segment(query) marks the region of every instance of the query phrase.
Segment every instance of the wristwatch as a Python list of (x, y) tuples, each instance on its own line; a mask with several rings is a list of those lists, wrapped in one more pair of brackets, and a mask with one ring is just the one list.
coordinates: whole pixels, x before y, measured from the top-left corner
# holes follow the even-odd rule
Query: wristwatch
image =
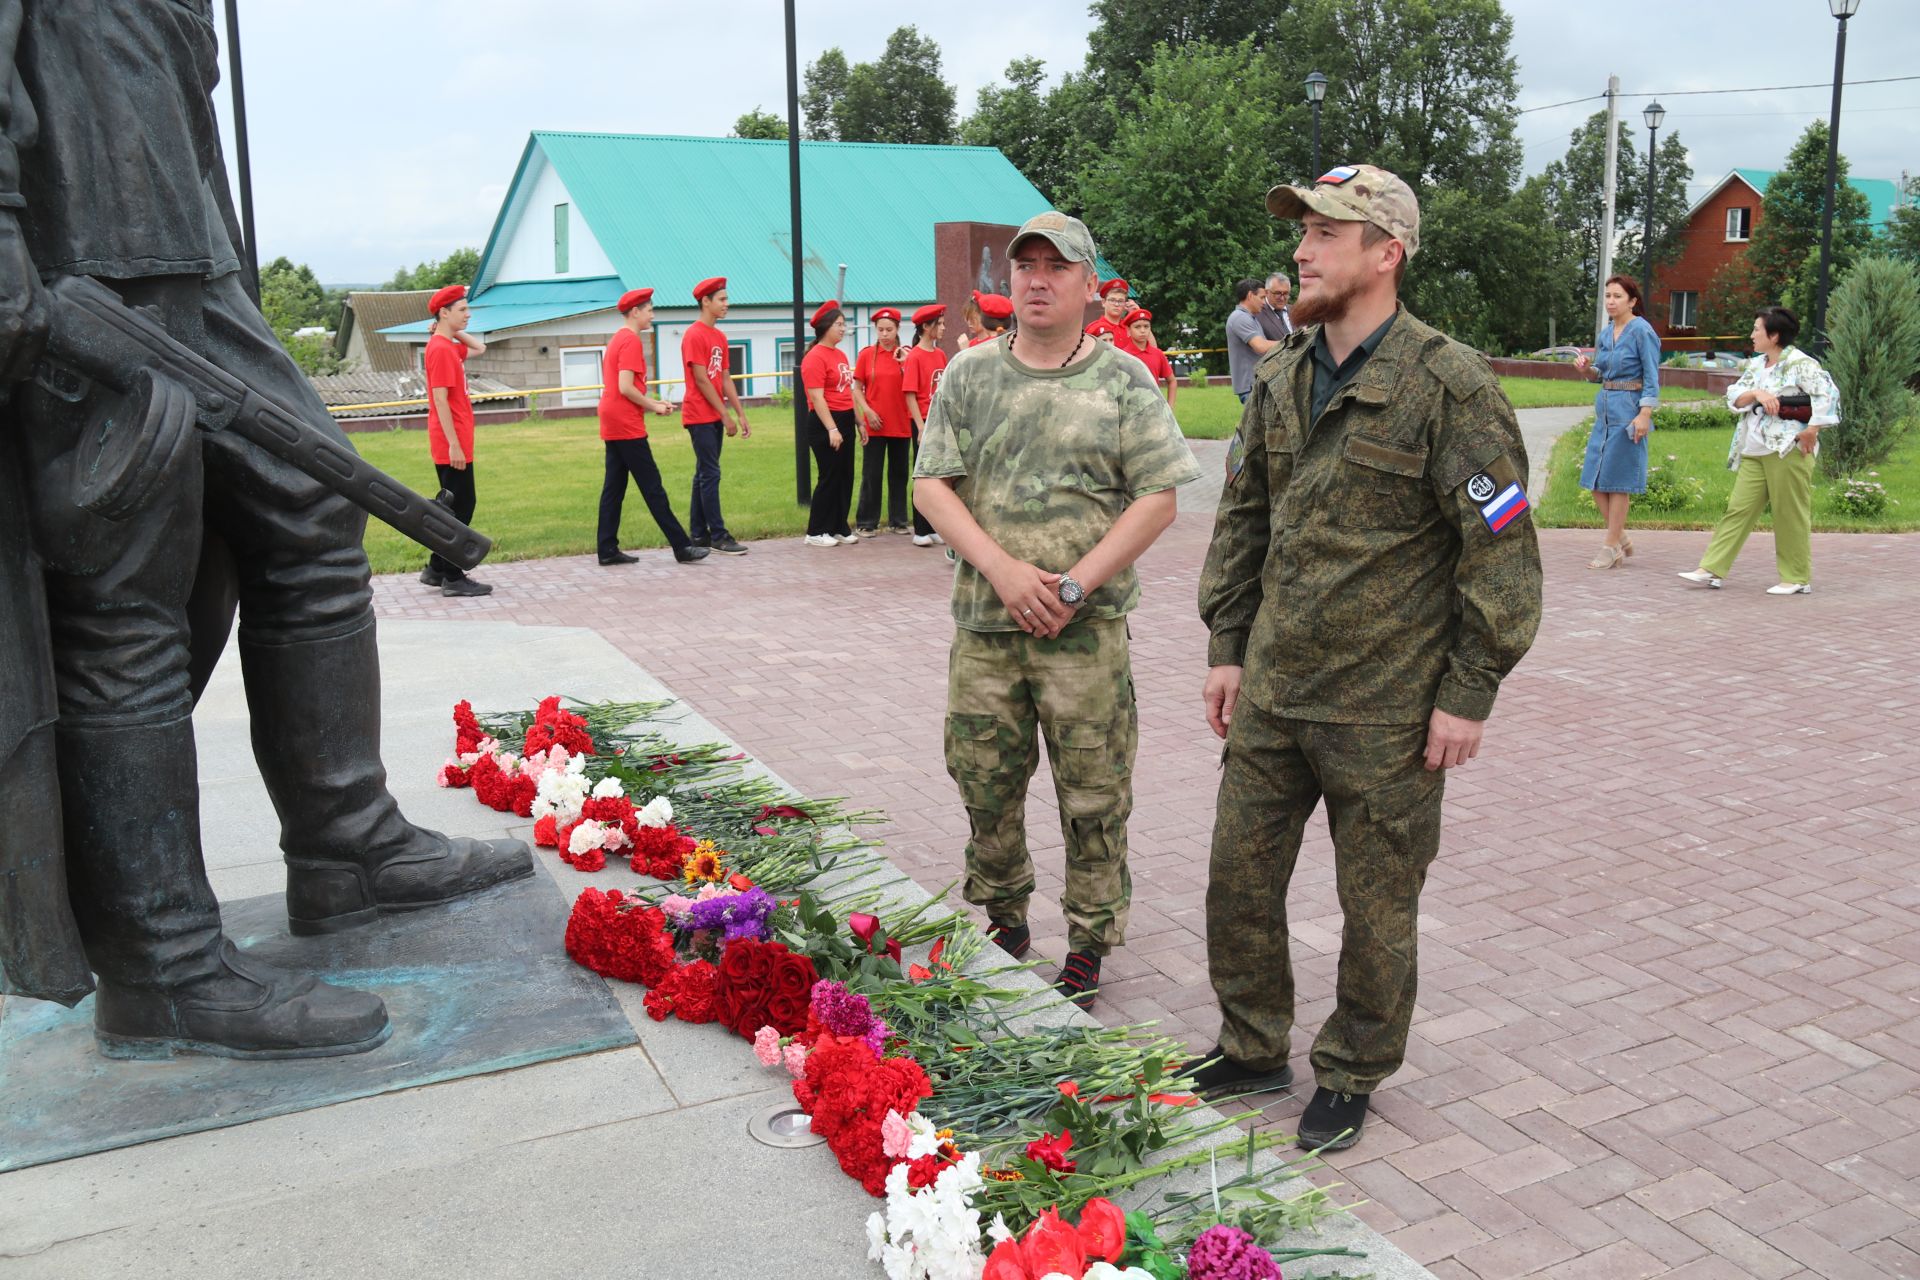
[(1076, 607), (1085, 600), (1085, 591), (1081, 584), (1068, 574), (1063, 574), (1058, 584), (1058, 598), (1061, 603)]

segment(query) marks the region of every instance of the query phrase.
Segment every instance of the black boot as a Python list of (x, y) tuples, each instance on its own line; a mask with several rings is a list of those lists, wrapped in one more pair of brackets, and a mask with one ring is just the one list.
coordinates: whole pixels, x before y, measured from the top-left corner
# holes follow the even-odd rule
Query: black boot
[(378, 654), (372, 618), (360, 629), (345, 636), (283, 644), (240, 641), (255, 757), (282, 824), (282, 845), (288, 865), (287, 899), (290, 929), (296, 936), (326, 933), (374, 921), (379, 915), (436, 906), (533, 873), (532, 857), (523, 841), (452, 838), (408, 823), (388, 791), (379, 752), (380, 704)]
[(218, 903), (207, 880), (199, 842), (196, 756), (190, 719), (182, 718), (158, 725), (77, 727), (62, 723), (57, 734), (70, 889), (87, 955), (99, 978), (95, 1007), (96, 1039), (109, 1057), (163, 1057), (181, 1051), (245, 1058), (317, 1057), (361, 1052), (381, 1044), (391, 1032), (384, 1005), (377, 997), (278, 968), (239, 952), (222, 932)]

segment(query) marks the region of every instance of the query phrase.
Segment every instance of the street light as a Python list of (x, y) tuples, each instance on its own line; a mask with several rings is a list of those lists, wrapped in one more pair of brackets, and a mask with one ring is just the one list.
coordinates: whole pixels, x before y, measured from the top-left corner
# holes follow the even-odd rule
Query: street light
[(1816, 294), (1810, 334), (1813, 352), (1816, 356), (1825, 354), (1825, 317), (1829, 285), (1832, 223), (1836, 198), (1838, 137), (1848, 20), (1858, 12), (1862, 0), (1828, 0), (1830, 12), (1838, 21), (1829, 132), (1829, 148), (1822, 221), (1821, 246)]
[(1648, 308), (1653, 307), (1652, 257), (1657, 208), (1655, 178), (1656, 169), (1657, 131), (1664, 119), (1664, 109), (1656, 99), (1643, 109), (1643, 118), (1649, 130), (1647, 209), (1644, 230), (1642, 287)]
[(1317, 179), (1320, 173), (1320, 123), (1321, 105), (1327, 89), (1328, 78), (1317, 70), (1310, 73), (1305, 80), (1306, 95), (1312, 111), (1311, 177)]

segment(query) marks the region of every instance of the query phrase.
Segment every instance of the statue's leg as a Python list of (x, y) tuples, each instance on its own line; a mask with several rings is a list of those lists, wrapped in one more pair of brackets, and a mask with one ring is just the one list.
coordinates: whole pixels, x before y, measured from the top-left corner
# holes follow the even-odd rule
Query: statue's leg
[[(243, 440), (221, 436), (208, 440), (208, 520), (233, 550), (240, 600), (239, 650), (246, 684), (256, 759), (281, 821), (290, 925), (298, 933), (325, 932), (369, 922), (380, 914), (434, 906), (532, 873), (532, 859), (523, 841), (452, 838), (407, 823), (389, 792), (380, 753), (380, 680), (368, 567), (361, 541), (366, 515), (346, 500)], [(303, 375), (288, 358), (233, 276), (206, 283), (204, 356), (309, 417), (321, 429), (338, 432)]]

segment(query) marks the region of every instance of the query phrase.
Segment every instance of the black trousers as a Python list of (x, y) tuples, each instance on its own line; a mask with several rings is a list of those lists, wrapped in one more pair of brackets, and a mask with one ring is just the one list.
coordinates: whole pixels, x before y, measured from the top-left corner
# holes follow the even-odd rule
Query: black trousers
[(824, 534), (846, 536), (851, 534), (848, 516), (852, 498), (856, 449), (858, 437), (854, 412), (850, 409), (831, 411), (841, 438), (840, 448), (830, 446), (828, 432), (815, 412), (808, 420), (808, 443), (815, 462), (817, 477), (811, 501), (807, 531), (809, 536)]
[[(912, 519), (913, 532), (917, 536), (931, 536), (935, 532), (932, 526), (919, 511), (916, 504), (913, 512)], [(913, 461), (917, 466), (917, 458), (920, 435), (920, 430), (916, 427), (913, 432), (912, 441), (912, 453)]]
[(903, 437), (871, 436), (863, 448), (862, 476), (856, 522), (860, 529), (872, 530), (878, 527), (882, 477), (885, 472), (887, 521), (892, 528), (906, 525), (909, 440)]
[[(457, 469), (450, 464), (435, 464), (441, 488), (451, 494), (450, 513), (463, 523), (470, 524), (476, 507), (477, 499), (474, 476), (475, 464), (470, 461), (464, 469)], [(465, 573), (457, 566), (435, 553), (430, 556), (430, 565), (446, 581), (455, 581), (465, 577)]]
[(647, 439), (605, 440), (605, 470), (598, 517), (598, 554), (604, 558), (620, 552), (619, 528), (628, 477), (632, 477), (652, 517), (677, 555), (689, 547), (688, 535), (673, 511)]

